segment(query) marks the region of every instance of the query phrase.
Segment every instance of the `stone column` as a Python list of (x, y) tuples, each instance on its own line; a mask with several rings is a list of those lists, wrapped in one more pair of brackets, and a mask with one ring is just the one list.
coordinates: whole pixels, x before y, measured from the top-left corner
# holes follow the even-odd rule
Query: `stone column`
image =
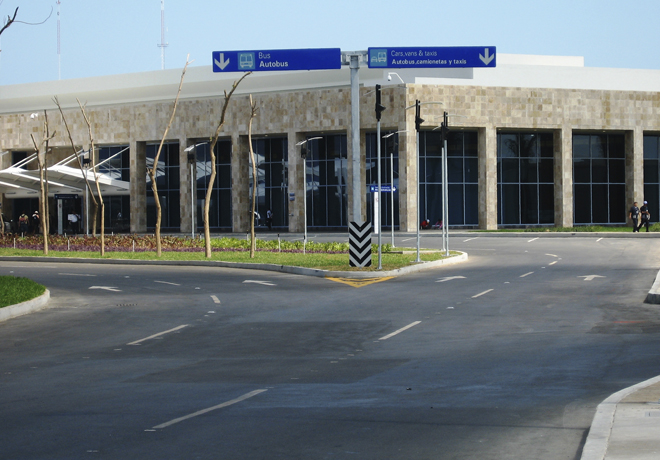
[(248, 137), (239, 135), (236, 133), (232, 135), (232, 158), (231, 162), (232, 166), (232, 232), (245, 232), (249, 231), (250, 194), (249, 185), (250, 166), (249, 153)]
[(574, 223), (573, 175), (573, 155), (572, 132), (571, 127), (567, 125), (553, 132), (554, 162), (554, 182), (555, 226), (560, 227), (572, 227)]
[[(400, 232), (416, 232), (419, 221), (417, 221), (418, 195), (417, 173), (418, 167), (416, 134), (414, 119), (415, 115), (414, 110), (407, 110), (403, 127), (399, 126), (399, 130), (405, 130), (408, 132), (399, 134), (399, 190), (395, 193), (399, 193)], [(420, 213), (420, 220), (423, 218)]]
[(180, 210), (180, 231), (183, 233), (192, 233), (192, 213), (191, 196), (195, 192), (193, 184), (191, 187), (191, 167), (188, 161), (188, 154), (185, 150), (189, 145), (194, 145), (194, 142), (188, 140), (184, 137), (179, 139), (179, 146), (180, 150), (179, 155), (179, 166)]
[[(634, 130), (625, 132), (625, 164), (626, 178), (626, 206), (629, 208), (635, 200), (642, 207), (644, 196), (644, 186), (643, 165), (644, 161), (643, 154), (643, 131), (642, 127), (635, 127)], [(626, 219), (627, 217), (627, 208), (626, 210)]]
[(294, 194), (294, 201), (289, 201), (289, 232), (304, 232), (304, 200), (305, 166), (300, 154), (301, 148), (295, 144), (305, 139), (305, 134), (293, 131), (287, 132), (288, 158), (288, 192)]
[(497, 229), (498, 225), (497, 198), (497, 134), (494, 126), (483, 127), (478, 129), (478, 156), (479, 188), (479, 228), (487, 230), (492, 230)]
[(146, 167), (146, 143), (130, 140), (130, 231), (133, 233), (141, 233), (146, 232), (147, 226), (146, 178), (147, 174)]

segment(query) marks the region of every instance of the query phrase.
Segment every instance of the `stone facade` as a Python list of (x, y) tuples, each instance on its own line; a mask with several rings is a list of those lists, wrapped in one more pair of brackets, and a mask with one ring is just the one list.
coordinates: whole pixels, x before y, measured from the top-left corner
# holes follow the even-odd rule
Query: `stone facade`
[[(478, 131), (479, 183), (479, 227), (486, 229), (497, 228), (497, 132), (502, 131), (541, 131), (554, 133), (555, 225), (570, 226), (573, 220), (572, 135), (577, 132), (609, 132), (626, 135), (626, 202), (640, 201), (643, 194), (643, 134), (660, 132), (660, 92), (586, 90), (450, 85), (408, 84), (404, 85), (383, 85), (382, 104), (386, 106), (381, 123), (381, 131), (408, 131), (399, 135), (399, 181), (401, 230), (415, 231), (417, 223), (417, 171), (414, 109), (406, 110), (418, 100), (422, 102), (423, 129), (431, 129), (440, 125), (444, 111), (449, 112), (451, 128)], [(259, 110), (253, 124), (253, 137), (276, 136), (288, 138), (289, 192), (302, 197), (304, 174), (299, 149), (295, 144), (309, 135), (348, 133), (349, 165), (351, 160), (350, 129), (350, 87), (256, 93), (253, 98)], [(146, 144), (160, 141), (171, 114), (172, 101), (91, 106), (87, 108), (96, 142), (99, 146), (130, 145), (131, 183), (131, 232), (146, 232)], [(224, 97), (206, 97), (181, 100), (167, 140), (180, 145), (181, 231), (190, 232), (191, 212), (190, 174), (185, 148), (214, 134), (223, 107)], [(247, 131), (250, 109), (247, 94), (237, 94), (232, 98), (220, 138), (232, 140), (233, 231), (245, 231), (249, 223), (248, 177), (249, 165)], [(31, 119), (29, 113), (0, 114), (0, 147), (1, 151), (32, 150), (30, 135), (40, 136), (42, 122)], [(365, 134), (376, 130), (373, 87), (361, 87), (361, 165), (365, 163)], [(75, 142), (87, 145), (87, 128), (79, 110), (67, 108), (64, 112)], [(49, 110), (50, 128), (58, 133), (51, 146), (63, 148), (69, 144), (60, 114), (52, 106)], [(290, 203), (289, 231), (303, 231), (303, 212), (301, 199)], [(10, 155), (4, 155), (0, 160), (2, 168), (10, 166)], [(364, 193), (361, 193), (362, 209), (366, 209)], [(362, 184), (366, 180), (362, 169)], [(349, 186), (349, 200), (353, 193)]]

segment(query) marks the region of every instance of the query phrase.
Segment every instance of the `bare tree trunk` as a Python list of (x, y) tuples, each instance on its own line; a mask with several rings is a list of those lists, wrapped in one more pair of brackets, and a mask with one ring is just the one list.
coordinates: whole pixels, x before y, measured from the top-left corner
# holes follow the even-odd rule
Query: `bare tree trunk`
[(221, 118), (214, 135), (211, 139), (210, 149), (211, 161), (211, 174), (205, 197), (203, 221), (204, 223), (205, 247), (205, 255), (208, 259), (212, 257), (210, 234), (209, 213), (209, 207), (213, 189), (213, 185), (216, 177), (216, 168), (215, 163), (216, 159), (215, 152), (215, 147), (217, 143), (221, 129), (225, 122), (226, 114), (229, 102), (234, 92), (243, 79), (252, 73), (248, 72), (232, 85), (232, 88), (228, 94), (225, 90), (225, 99), (221, 115)]
[(252, 122), (256, 115), (257, 110), (256, 103), (253, 103), (252, 96), (250, 93), (249, 99), (251, 111), (248, 127), (248, 139), (250, 158), (252, 169), (252, 193), (250, 223), (251, 235), (250, 254), (250, 258), (254, 258), (256, 249), (255, 230), (254, 224), (255, 208), (257, 188), (257, 171), (255, 157), (252, 142)]
[[(85, 181), (88, 190), (90, 190), (89, 196), (90, 196), (95, 209), (97, 209), (98, 205), (97, 200), (95, 196), (91, 191), (91, 187), (86, 173), (85, 174), (84, 168), (77, 150), (76, 149), (69, 127), (58, 99), (56, 96), (52, 99), (58, 108), (60, 113), (67, 132), (71, 147), (74, 154), (76, 158), (78, 166)], [(94, 230), (93, 234), (95, 237), (96, 220), (94, 220)], [(95, 217), (96, 219), (96, 212)]]
[[(100, 254), (102, 258), (105, 255), (104, 226), (104, 203), (100, 187), (99, 178), (99, 174), (96, 170), (95, 164), (94, 147), (94, 141), (91, 124), (85, 110), (84, 106), (81, 104), (79, 99), (76, 99), (88, 128), (88, 132), (90, 143), (89, 155), (90, 161), (90, 166), (93, 172), (98, 197), (98, 201), (100, 205), (100, 216), (101, 220), (100, 237)], [(96, 221), (97, 211), (95, 208), (94, 219), (94, 230), (96, 230)]]
[[(39, 217), (43, 238), (43, 251), (44, 255), (48, 255), (49, 250), (48, 243), (48, 233), (47, 228), (43, 222), (47, 207), (46, 203), (48, 199), (45, 171), (47, 167), (47, 156), (50, 140), (55, 137), (56, 131), (51, 135), (49, 131), (49, 126), (48, 122), (47, 111), (44, 110), (44, 119), (43, 140), (39, 146), (31, 133), (31, 138), (34, 145), (39, 170), (40, 180), (40, 189), (39, 212), (41, 214)], [(41, 146), (43, 146), (43, 152), (41, 147)]]
[(175, 115), (187, 67), (190, 63), (188, 54), (187, 60), (182, 72), (179, 86), (176, 98), (175, 99), (171, 116), (162, 138), (152, 166), (148, 171), (151, 183), (157, 210), (156, 230), (155, 234), (156, 238), (157, 252), (157, 256), (161, 257), (162, 253), (161, 228), (162, 212), (156, 181), (157, 168), (160, 154), (170, 128), (173, 122)]

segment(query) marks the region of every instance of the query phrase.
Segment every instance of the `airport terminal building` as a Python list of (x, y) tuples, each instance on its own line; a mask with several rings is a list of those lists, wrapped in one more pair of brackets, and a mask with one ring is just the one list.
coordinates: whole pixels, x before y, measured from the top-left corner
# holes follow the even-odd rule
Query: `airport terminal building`
[[(359, 150), (352, 146), (350, 69), (255, 73), (243, 80), (231, 100), (216, 149), (216, 165), (210, 164), (209, 139), (216, 131), (226, 92), (241, 73), (213, 73), (211, 66), (191, 67), (186, 72), (179, 106), (156, 168), (164, 231), (189, 233), (203, 228), (202, 213), (212, 167), (217, 173), (210, 205), (210, 225), (213, 232), (244, 232), (249, 228), (252, 179), (248, 140), (249, 94), (259, 108), (251, 130), (257, 165), (257, 208), (264, 226), (267, 209), (272, 211), (275, 232), (302, 232), (306, 215), (309, 230), (346, 230), (350, 221), (373, 221), (374, 196), (369, 186), (377, 183), (377, 128), (374, 110), (376, 83), (382, 85), (382, 104), (386, 107), (381, 122), (382, 151), (382, 183), (397, 186), (393, 196), (386, 192), (380, 201), (383, 227), (414, 232), (420, 217), (436, 223), (442, 214), (441, 122), (448, 111), (448, 223), (451, 228), (480, 228), (484, 229), (601, 224), (625, 226), (632, 201), (648, 201), (653, 223), (660, 213), (660, 70), (586, 68), (582, 57), (525, 56), (498, 54), (496, 68), (430, 69), (360, 69)], [(76, 99), (86, 104), (96, 146), (94, 161), (102, 175), (107, 231), (150, 232), (155, 226), (155, 205), (147, 169), (153, 166), (157, 149), (170, 117), (182, 70), (160, 71), (0, 87), (0, 198), (5, 218), (17, 221), (19, 215), (38, 209), (39, 183), (32, 139), (42, 140), (45, 110), (51, 132), (56, 131), (48, 157), (52, 228), (66, 228), (66, 214), (85, 214), (85, 185), (53, 96), (58, 96), (78, 151), (90, 148), (87, 128)], [(360, 154), (360, 190), (353, 190), (353, 151)], [(418, 147), (414, 110), (405, 110), (421, 100), (421, 127)], [(351, 205), (356, 193), (361, 201), (362, 216), (354, 216)], [(306, 140), (307, 156), (302, 158), (299, 143)]]

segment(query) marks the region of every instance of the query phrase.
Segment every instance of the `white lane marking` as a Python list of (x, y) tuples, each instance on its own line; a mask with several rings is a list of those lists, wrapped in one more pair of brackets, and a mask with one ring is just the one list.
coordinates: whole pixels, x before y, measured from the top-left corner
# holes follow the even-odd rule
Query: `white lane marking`
[(142, 339), (126, 344), (129, 345), (138, 345), (142, 342), (158, 337), (162, 335), (170, 333), (184, 328), (190, 326), (188, 325), (182, 325), (172, 329), (158, 333)]
[(596, 278), (605, 278), (605, 276), (595, 275), (582, 275), (584, 276), (579, 276), (577, 277), (581, 277), (585, 278), (584, 281), (591, 281), (595, 279)]
[(416, 238), (407, 238), (400, 241), (404, 242), (413, 240)]
[(98, 275), (92, 274), (86, 274), (68, 273), (58, 273), (58, 275), (67, 276), (76, 276), (91, 277), (95, 277)]
[(520, 278), (523, 278), (534, 273), (533, 271), (531, 272), (529, 272), (520, 276)]
[(92, 286), (88, 288), (91, 289), (97, 289), (110, 291), (117, 292), (121, 292), (121, 290), (115, 287), (105, 286)]
[(269, 286), (275, 286), (276, 284), (270, 282), (254, 280), (246, 280), (242, 283), (244, 284), (248, 283), (259, 284)]
[(218, 298), (217, 296), (213, 295), (210, 296), (212, 300), (213, 300), (215, 304), (220, 304), (221, 302)]
[(473, 237), (475, 238), (470, 238), (463, 241), (463, 242), (467, 242), (480, 238), (478, 237)]
[(458, 279), (465, 279), (465, 277), (463, 276), (453, 276), (449, 277), (445, 277), (436, 281), (437, 282), (439, 283), (453, 280)]
[(549, 265), (553, 265), (557, 263), (559, 261), (554, 261), (549, 264)]
[(157, 283), (172, 285), (177, 286), (181, 286), (181, 284), (173, 283), (172, 282), (160, 281), (155, 280), (154, 282)]
[(267, 389), (260, 389), (248, 393), (234, 399), (209, 408), (198, 411), (182, 417), (177, 418), (162, 424), (153, 427), (153, 429), (162, 429), (172, 425), (203, 414), (232, 405), (250, 398), (267, 391)]
[(602, 238), (597, 239), (597, 241), (595, 242), (599, 242), (604, 238), (600, 237)]
[(378, 339), (379, 341), (386, 340), (400, 333), (417, 325), (421, 323), (421, 321), (416, 321), (398, 330)]
[(553, 257), (559, 257), (556, 255), (547, 253), (546, 255), (545, 253), (545, 255)]
[(472, 296), (472, 298), (477, 298), (490, 292), (494, 290), (495, 289), (490, 289), (485, 291), (484, 291), (476, 295)]
[(534, 238), (530, 240), (526, 241), (529, 243), (539, 239), (539, 237), (535, 237), (537, 238)]

